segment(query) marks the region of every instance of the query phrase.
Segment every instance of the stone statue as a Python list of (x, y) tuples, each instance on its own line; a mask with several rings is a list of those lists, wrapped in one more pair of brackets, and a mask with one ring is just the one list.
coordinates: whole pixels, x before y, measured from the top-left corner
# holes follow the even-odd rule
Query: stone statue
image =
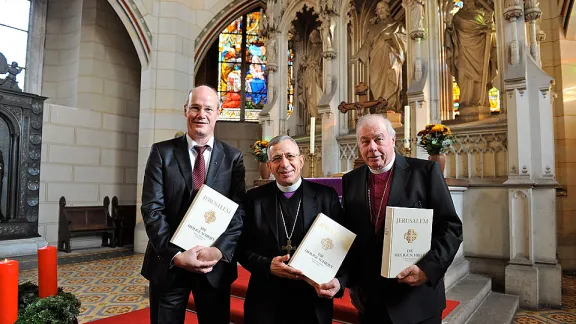
[(412, 32), (417, 31), (424, 31), (424, 4), (423, 0), (412, 0), (410, 8), (412, 9), (410, 10), (411, 16), (411, 30)]
[(323, 54), (322, 42), (319, 31), (316, 29), (310, 33), (307, 53), (305, 57), (302, 58), (301, 65), (303, 73), (303, 82), (306, 107), (311, 116), (318, 117), (318, 104), (323, 92), (322, 82), (323, 78), (322, 73), (322, 52)]
[(4, 167), (5, 167), (4, 164), (3, 154), (1, 150), (0, 151), (0, 219), (4, 219), (4, 217), (2, 213), (2, 203), (1, 205), (2, 199), (3, 187)]
[(447, 5), (445, 40), (446, 58), (450, 71), (455, 78), (460, 90), (459, 104), (461, 108), (472, 107), (489, 107), (488, 90), (492, 87), (491, 83), (497, 75), (496, 52), (495, 39), (493, 33), (493, 10), (482, 0), (468, 0), (463, 2), (463, 8), (453, 15), (450, 11), (451, 7)]
[(382, 96), (388, 103), (388, 107), (393, 110), (399, 111), (401, 103), (399, 98), (402, 88), (402, 66), (405, 60), (405, 55), (407, 39), (406, 31), (404, 27), (390, 16), (390, 11), (388, 0), (384, 0), (379, 2), (376, 7), (376, 17), (369, 26), (363, 43), (360, 49), (351, 59), (352, 62), (360, 61), (369, 66), (369, 85), (372, 96), (375, 100)]
[(23, 69), (19, 67), (17, 62), (13, 62), (8, 66), (7, 60), (4, 55), (0, 52), (0, 74), (4, 74), (8, 73), (5, 79), (0, 79), (0, 87), (5, 88), (20, 90), (16, 81), (16, 77)]

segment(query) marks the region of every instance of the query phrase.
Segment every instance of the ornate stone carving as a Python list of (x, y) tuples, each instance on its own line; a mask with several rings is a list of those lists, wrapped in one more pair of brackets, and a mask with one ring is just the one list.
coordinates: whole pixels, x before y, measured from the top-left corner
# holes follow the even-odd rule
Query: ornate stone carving
[(408, 9), (409, 7), (411, 26), (410, 33), (410, 37), (414, 40), (418, 39), (422, 39), (425, 37), (424, 18), (425, 11), (424, 4), (424, 0), (410, 0), (408, 3)]
[(523, 14), (523, 10), (521, 4), (521, 0), (506, 0), (505, 4), (504, 15), (505, 19), (511, 21), (511, 22), (515, 21)]
[(524, 4), (525, 10), (525, 19), (527, 22), (531, 21), (536, 20), (541, 17), (541, 10), (539, 7), (539, 1), (535, 0), (526, 0)]
[(17, 75), (23, 70), (18, 64), (18, 63), (14, 61), (9, 65), (6, 58), (0, 51), (0, 75), (4, 74), (8, 74), (4, 79), (0, 78), (0, 88), (8, 89), (13, 91), (17, 91), (21, 92), (22, 90), (20, 89), (16, 80)]
[(264, 14), (261, 10), (261, 18), (259, 34), (264, 37), (269, 39), (274, 38), (279, 31), (279, 25), (285, 10), (285, 0), (268, 0), (267, 3), (266, 11)]

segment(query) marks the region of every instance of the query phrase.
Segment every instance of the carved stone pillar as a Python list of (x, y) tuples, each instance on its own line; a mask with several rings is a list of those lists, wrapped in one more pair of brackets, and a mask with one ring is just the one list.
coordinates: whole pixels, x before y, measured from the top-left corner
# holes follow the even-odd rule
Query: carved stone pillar
[(529, 42), (535, 41), (536, 33), (528, 36), (526, 31), (527, 25), (521, 20), (522, 8), (518, 0), (508, 0), (503, 13), (505, 19), (505, 43), (510, 49), (510, 56), (503, 67), (505, 96), (508, 121), (508, 180), (504, 183), (509, 187), (510, 261), (505, 270), (505, 283), (506, 293), (519, 295), (521, 307), (534, 309), (544, 305), (561, 306), (561, 270), (556, 259), (556, 243), (555, 172), (552, 112), (552, 103), (550, 92), (552, 78), (541, 69), (533, 55), (533, 45), (528, 52), (524, 50)]
[(536, 62), (540, 65), (540, 51), (538, 42), (538, 38), (537, 21), (541, 16), (541, 9), (539, 8), (539, 4), (537, 0), (527, 0), (524, 5), (525, 7), (525, 20), (528, 24), (530, 29), (530, 44), (529, 42), (530, 53)]

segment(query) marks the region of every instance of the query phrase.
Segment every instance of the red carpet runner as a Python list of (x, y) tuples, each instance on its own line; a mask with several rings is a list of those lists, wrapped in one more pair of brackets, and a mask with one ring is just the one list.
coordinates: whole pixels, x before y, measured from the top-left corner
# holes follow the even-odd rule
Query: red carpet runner
[[(250, 273), (241, 267), (238, 267), (239, 271), (239, 277), (233, 284), (231, 290), (231, 319), (232, 323), (243, 324), (243, 304), (246, 290), (247, 290)], [(334, 299), (334, 308), (333, 323), (357, 323), (357, 310), (351, 305), (350, 297), (347, 289), (343, 298)], [(99, 324), (122, 324), (126, 323), (135, 324), (149, 324), (149, 309), (144, 309), (112, 317), (92, 322)], [(447, 300), (447, 305), (442, 315), (444, 318), (459, 305), (459, 301)], [(197, 324), (198, 322), (195, 314), (187, 311), (185, 324)], [(190, 310), (195, 310), (194, 300), (191, 294), (187, 305)]]

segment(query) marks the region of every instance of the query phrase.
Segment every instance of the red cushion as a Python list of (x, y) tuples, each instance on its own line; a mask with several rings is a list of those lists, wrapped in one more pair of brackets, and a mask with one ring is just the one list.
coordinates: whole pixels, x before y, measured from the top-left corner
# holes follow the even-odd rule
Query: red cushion
[(238, 266), (238, 277), (233, 283), (231, 287), (231, 295), (243, 298), (245, 298), (246, 292), (248, 287), (248, 283), (250, 278), (250, 272), (249, 272), (244, 268), (240, 266)]
[(333, 318), (339, 320), (346, 322), (355, 323), (358, 321), (358, 312), (354, 306), (352, 305), (349, 293), (349, 289), (347, 287), (342, 298), (334, 298), (334, 311)]

